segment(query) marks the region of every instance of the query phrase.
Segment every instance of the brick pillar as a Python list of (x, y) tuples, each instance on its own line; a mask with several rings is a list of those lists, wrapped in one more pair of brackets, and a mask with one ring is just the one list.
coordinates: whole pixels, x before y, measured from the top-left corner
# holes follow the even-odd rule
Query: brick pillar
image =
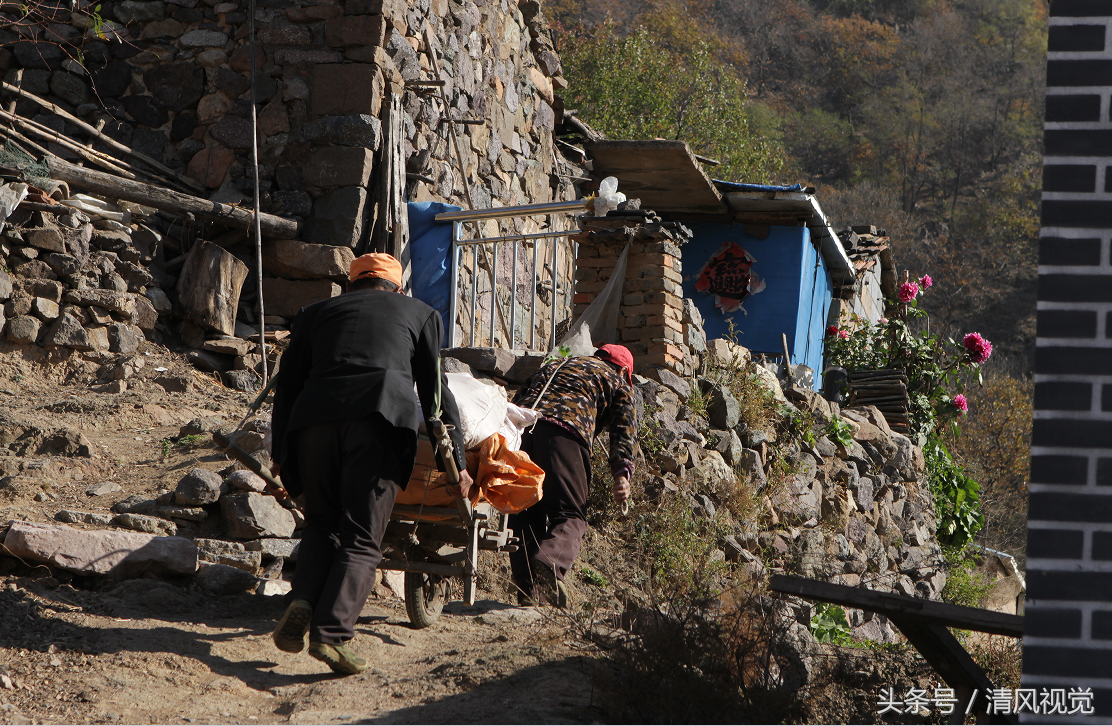
[(678, 245), (687, 241), (683, 227), (673, 223), (632, 225), (626, 220), (590, 219), (584, 221), (583, 232), (578, 238), (573, 318), (577, 319), (608, 283), (617, 260), (628, 242), (630, 248), (618, 319), (618, 339), (633, 353), (637, 373), (653, 367), (665, 367), (680, 375), (688, 375), (692, 372), (685, 370), (685, 354), (681, 276), (681, 253)]
[(1087, 0), (1055, 0), (1050, 5), (1045, 136), (1044, 183), (1040, 248), (1035, 379), (1035, 416), (1032, 439), (1027, 557), (1027, 596), (1023, 644), (1023, 688), (1092, 688), (1092, 714), (1086, 715), (1066, 701), (1071, 716), (1022, 714), (1023, 721), (1108, 723), (1112, 712), (1112, 422), (1108, 419), (1112, 404), (1112, 266), (1109, 258), (1112, 241), (1112, 125), (1109, 106), (1112, 93), (1112, 3)]

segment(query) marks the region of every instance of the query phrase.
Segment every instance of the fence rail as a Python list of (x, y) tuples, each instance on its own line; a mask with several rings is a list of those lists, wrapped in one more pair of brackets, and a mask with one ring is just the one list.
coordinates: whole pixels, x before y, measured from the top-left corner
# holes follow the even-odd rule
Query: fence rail
[[(479, 279), (482, 259), (489, 273), (490, 299), (488, 346), (497, 348), (498, 319), (506, 334), (505, 341), (511, 349), (518, 348), (519, 338), (524, 349), (548, 351), (555, 347), (557, 319), (562, 309), (570, 317), (574, 284), (576, 244), (567, 240), (565, 274), (560, 274), (560, 240), (577, 233), (578, 229), (557, 230), (486, 237), (464, 237), (464, 225), (471, 222), (478, 233), (478, 222), (497, 219), (527, 218), (547, 214), (549, 228), (553, 226), (555, 215), (583, 210), (583, 201), (572, 201), (477, 210), (465, 210), (441, 213), (434, 219), (453, 222), (450, 314), (449, 347), (459, 346), (457, 326), (469, 330), (467, 345), (478, 346), (480, 304)], [(527, 306), (518, 302), (519, 247), (532, 246), (530, 274), (531, 283)], [(498, 297), (499, 259), (506, 254), (505, 245), (510, 245), (510, 306), (508, 322)], [(540, 299), (538, 291), (551, 290), (550, 315), (548, 335), (537, 336), (537, 318)], [(467, 248), (470, 248), (470, 294), (466, 296), (461, 288), (461, 268)], [(519, 336), (519, 309), (529, 311), (529, 336)], [(541, 260), (541, 241), (552, 240), (550, 259)], [(461, 298), (466, 298), (469, 318), (466, 325), (460, 324)], [(542, 279), (541, 271), (548, 268), (547, 280)]]

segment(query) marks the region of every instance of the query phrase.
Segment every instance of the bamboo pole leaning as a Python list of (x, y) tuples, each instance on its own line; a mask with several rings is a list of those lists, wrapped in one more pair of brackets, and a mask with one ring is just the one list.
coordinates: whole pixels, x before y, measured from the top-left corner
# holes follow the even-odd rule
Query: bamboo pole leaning
[[(79, 155), (87, 161), (97, 165), (113, 173), (128, 179), (138, 180), (138, 175), (120, 166), (115, 159), (84, 145), (80, 144), (53, 130), (38, 123), (0, 109), (0, 118), (15, 124), (30, 133), (48, 141), (53, 141)], [(47, 149), (42, 152), (54, 156)]]
[[(239, 207), (223, 204), (149, 184), (120, 178), (109, 174), (77, 166), (56, 157), (48, 157), (45, 161), (54, 179), (67, 182), (73, 187), (119, 199), (135, 202), (166, 211), (178, 213), (191, 213), (198, 217), (241, 229), (250, 229), (254, 221), (253, 211)], [(280, 239), (296, 239), (299, 228), (299, 222), (270, 214), (258, 213), (261, 231), (264, 236)]]
[(98, 129), (53, 103), (11, 84), (4, 82), (0, 82), (0, 90), (21, 96), (37, 104), (44, 109), (53, 113), (76, 125), (92, 137), (98, 139), (110, 147), (144, 163), (158, 170), (188, 188), (200, 193), (204, 192), (205, 188), (198, 182), (184, 175), (178, 173), (161, 163), (150, 157), (134, 150), (104, 133)]

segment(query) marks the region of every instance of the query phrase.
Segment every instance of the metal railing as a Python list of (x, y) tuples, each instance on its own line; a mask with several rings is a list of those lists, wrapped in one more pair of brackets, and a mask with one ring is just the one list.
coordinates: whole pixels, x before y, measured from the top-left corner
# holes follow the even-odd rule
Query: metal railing
[[(496, 347), (497, 317), (508, 336), (509, 349), (518, 349), (518, 307), (527, 307), (518, 303), (518, 246), (532, 243), (532, 275), (531, 294), (528, 301), (529, 333), (525, 349), (547, 351), (555, 345), (559, 298), (563, 297), (565, 310), (570, 317), (574, 282), (574, 263), (577, 245), (569, 240), (566, 255), (567, 277), (560, 275), (559, 257), (560, 239), (578, 233), (578, 229), (556, 230), (489, 237), (464, 238), (463, 225), (471, 221), (478, 230), (478, 221), (549, 215), (549, 228), (553, 222), (553, 215), (584, 210), (584, 202), (579, 200), (477, 210), (463, 210), (438, 214), (435, 221), (453, 223), (450, 314), (449, 347), (458, 347), (457, 328), (460, 311), (460, 267), (465, 248), (471, 248), (468, 346), (477, 347), (480, 290), (478, 286), (481, 256), (489, 272), (490, 291), (489, 347)], [(509, 318), (508, 323), (498, 297), (498, 277), (500, 250), (506, 243), (511, 245), (511, 289)], [(548, 267), (551, 292), (549, 335), (537, 343), (538, 290), (545, 288), (539, 272)], [(551, 260), (540, 260), (539, 240), (552, 239)]]

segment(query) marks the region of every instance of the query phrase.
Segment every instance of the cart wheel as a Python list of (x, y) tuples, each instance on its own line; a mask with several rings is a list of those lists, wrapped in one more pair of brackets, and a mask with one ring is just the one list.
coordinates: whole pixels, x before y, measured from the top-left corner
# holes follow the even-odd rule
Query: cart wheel
[(407, 612), (411, 623), (417, 628), (424, 628), (430, 626), (439, 618), (448, 595), (449, 579), (443, 576), (406, 570), (404, 578), (405, 599)]

